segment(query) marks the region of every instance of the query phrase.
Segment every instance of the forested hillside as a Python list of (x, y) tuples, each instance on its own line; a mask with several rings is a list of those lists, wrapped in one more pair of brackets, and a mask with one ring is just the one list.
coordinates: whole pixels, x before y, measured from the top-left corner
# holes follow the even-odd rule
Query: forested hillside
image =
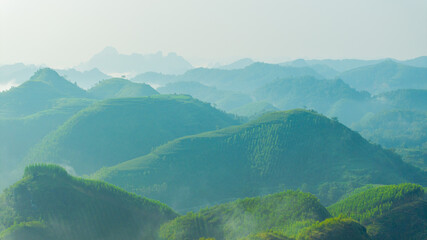
[(29, 154), (26, 158), (26, 163), (48, 162), (62, 164), (70, 167), (75, 170), (77, 174), (90, 174), (103, 167), (112, 166), (130, 159), (149, 153), (153, 148), (176, 138), (238, 124), (239, 122), (232, 117), (204, 103), (185, 95), (161, 95), (152, 97), (134, 98), (125, 98), (111, 99), (98, 102), (79, 112), (58, 128), (43, 139)]
[(256, 1), (238, 0), (228, 1), (124, 0), (118, 1), (56, 0), (0, 0), (0, 240), (427, 240), (427, 0), (360, 1), (316, 0)]
[(255, 120), (243, 125), (181, 138), (159, 147), (149, 154), (97, 172), (93, 177), (118, 185), (132, 192), (162, 201), (179, 211), (190, 208), (213, 204), (235, 198), (255, 196), (262, 194), (276, 192), (285, 189), (299, 188), (316, 194), (325, 205), (331, 204), (348, 192), (369, 183), (388, 184), (410, 181), (426, 184), (426, 174), (402, 162), (399, 156), (376, 145), (371, 144), (357, 134), (336, 121), (311, 111), (301, 110), (268, 113)]
[(357, 192), (327, 208), (333, 216), (346, 216), (351, 218), (357, 220), (367, 227), (367, 232), (374, 239), (382, 240), (415, 239), (424, 239), (427, 235), (427, 203), (425, 200), (424, 190), (420, 185), (406, 183), (406, 184), (383, 186), (377, 186), (366, 188), (366, 190)]
[(195, 239), (204, 238), (213, 238), (218, 240), (233, 239), (240, 239), (249, 235), (271, 230), (282, 233), (295, 234), (302, 228), (310, 225), (318, 221), (322, 221), (331, 216), (328, 212), (319, 202), (317, 198), (310, 194), (294, 191), (285, 191), (285, 192), (259, 197), (251, 198), (247, 198), (224, 204), (204, 209), (196, 213), (191, 212), (172, 221), (162, 226), (160, 233), (161, 237), (168, 240)]
[(161, 224), (176, 217), (176, 213), (164, 204), (128, 193), (114, 186), (101, 182), (72, 177), (62, 168), (52, 165), (33, 165), (26, 168), (23, 179), (5, 190), (0, 199), (0, 240), (27, 239), (53, 240), (60, 239), (69, 240), (82, 239), (93, 240), (97, 239), (101, 240), (134, 239), (156, 239), (158, 230)]

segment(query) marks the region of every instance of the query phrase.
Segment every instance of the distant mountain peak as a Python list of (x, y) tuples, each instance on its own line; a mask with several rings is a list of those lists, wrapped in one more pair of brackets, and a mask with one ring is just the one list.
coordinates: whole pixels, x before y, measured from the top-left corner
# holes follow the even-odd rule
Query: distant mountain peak
[(124, 54), (120, 53), (113, 47), (106, 47), (100, 52), (96, 54), (86, 62), (80, 64), (77, 68), (79, 71), (89, 70), (93, 68), (97, 68), (101, 71), (108, 74), (125, 73), (129, 73), (138, 74), (153, 71), (168, 74), (180, 74), (184, 73), (188, 70), (193, 68), (191, 64), (182, 57), (172, 52), (165, 55), (161, 51), (151, 54), (142, 54), (138, 53)]
[(230, 64), (226, 65), (224, 65), (217, 68), (227, 70), (241, 69), (246, 67), (254, 63), (254, 61), (252, 59), (248, 58), (242, 58), (244, 59), (240, 59)]
[(118, 55), (119, 54), (117, 50), (118, 49), (113, 48), (115, 47), (108, 46), (106, 47), (100, 52), (98, 54)]
[(51, 83), (62, 80), (67, 81), (67, 80), (62, 77), (54, 70), (50, 68), (42, 68), (35, 72), (33, 76), (30, 79), (30, 81), (41, 81), (49, 83)]

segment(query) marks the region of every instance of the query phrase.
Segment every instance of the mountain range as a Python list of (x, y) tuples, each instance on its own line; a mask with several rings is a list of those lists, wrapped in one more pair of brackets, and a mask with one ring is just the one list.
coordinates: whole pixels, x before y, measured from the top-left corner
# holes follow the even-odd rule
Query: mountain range
[(106, 47), (100, 52), (96, 54), (86, 62), (79, 64), (76, 68), (79, 70), (89, 70), (93, 68), (97, 68), (108, 74), (118, 73), (128, 75), (134, 75), (147, 72), (155, 72), (169, 74), (181, 74), (192, 68), (192, 65), (183, 58), (174, 53), (170, 53), (165, 56), (160, 52), (153, 54), (144, 55), (135, 53), (128, 55), (119, 53), (114, 47)]

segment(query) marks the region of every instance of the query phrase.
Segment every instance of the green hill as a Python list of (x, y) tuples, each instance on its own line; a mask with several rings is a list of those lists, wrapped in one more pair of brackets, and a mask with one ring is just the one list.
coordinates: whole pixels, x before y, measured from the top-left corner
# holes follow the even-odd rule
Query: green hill
[(181, 138), (157, 148), (149, 154), (97, 172), (94, 177), (115, 184), (138, 194), (162, 201), (179, 211), (200, 206), (211, 205), (229, 199), (247, 197), (276, 192), (286, 189), (298, 188), (315, 194), (326, 204), (333, 203), (346, 193), (369, 183), (388, 184), (410, 181), (426, 184), (426, 174), (402, 162), (399, 156), (376, 145), (371, 144), (359, 135), (338, 122), (311, 111), (299, 110), (269, 113), (255, 120), (243, 125)]
[(341, 74), (340, 77), (351, 86), (359, 90), (368, 91), (375, 94), (398, 89), (427, 89), (427, 68), (421, 68), (409, 66), (395, 62), (391, 60), (387, 60), (377, 64), (365, 66), (347, 71)]
[(208, 104), (183, 95), (158, 95), (150, 97), (111, 99), (98, 102), (79, 112), (57, 129), (44, 138), (41, 143), (34, 147), (25, 160), (30, 163), (45, 162), (50, 162), (72, 167), (79, 174), (88, 174), (106, 166), (112, 166), (124, 161), (149, 153), (155, 147), (179, 137), (217, 129), (239, 123), (228, 115), (215, 109)]
[(0, 210), (0, 223), (5, 229), (0, 234), (0, 239), (4, 240), (15, 239), (35, 239), (54, 240), (58, 239), (73, 240), (142, 239), (156, 239), (158, 230), (161, 224), (178, 216), (164, 204), (128, 193), (116, 187), (102, 182), (87, 180), (70, 176), (65, 170), (54, 165), (34, 165), (26, 168), (23, 179), (6, 190), (1, 197)]
[(18, 180), (22, 175), (23, 166), (21, 166), (23, 157), (27, 154), (31, 147), (38, 143), (42, 138), (62, 124), (69, 118), (77, 112), (93, 103), (95, 100), (85, 99), (76, 99), (67, 98), (58, 100), (54, 103), (54, 107), (43, 111), (20, 118), (0, 119), (0, 174), (2, 177), (0, 183), (0, 190), (4, 188), (8, 185)]
[(424, 190), (420, 185), (406, 183), (406, 184), (383, 186), (374, 186), (358, 192), (328, 207), (329, 212), (335, 216), (348, 216), (361, 222), (366, 226), (368, 234), (374, 239), (382, 240), (415, 239), (424, 239), (427, 235), (427, 201), (423, 200), (425, 196)]
[(269, 231), (267, 232), (258, 233), (254, 234), (251, 234), (245, 237), (240, 239), (241, 240), (292, 240), (292, 238), (290, 238), (280, 233), (278, 233), (273, 231)]
[(88, 93), (92, 96), (99, 99), (115, 98), (134, 97), (141, 97), (155, 95), (160, 93), (153, 89), (150, 85), (132, 82), (128, 80), (119, 78), (113, 78), (101, 81), (93, 87), (88, 90)]
[(416, 200), (421, 200), (424, 195), (424, 190), (420, 185), (406, 183), (406, 184), (383, 186), (373, 187), (359, 193), (354, 194), (328, 207), (328, 209), (332, 215), (337, 216), (342, 215), (350, 217), (363, 223), (367, 223), (374, 218), (379, 216), (402, 204)]
[(321, 222), (313, 225), (301, 231), (298, 235), (297, 240), (353, 240), (369, 240), (371, 239), (366, 232), (366, 228), (361, 225), (355, 221), (351, 219), (339, 218), (331, 218)]
[(368, 234), (371, 235), (372, 239), (379, 240), (411, 240), (415, 239), (418, 240), (427, 239), (427, 201), (415, 200), (417, 201), (410, 202), (397, 207), (377, 218), (373, 219), (371, 223), (367, 226)]
[(37, 71), (29, 80), (17, 87), (15, 87), (5, 92), (0, 92), (0, 117), (20, 117), (41, 111), (52, 107), (57, 99), (62, 98), (82, 98), (87, 97), (87, 93), (76, 85), (59, 76), (55, 71), (45, 68)]
[(163, 225), (160, 232), (160, 236), (165, 239), (170, 240), (209, 238), (214, 238), (217, 240), (239, 239), (248, 235), (269, 230), (273, 230), (283, 232), (292, 230), (295, 231), (295, 223), (298, 222), (302, 225), (324, 220), (330, 216), (326, 209), (320, 204), (317, 198), (310, 194), (294, 191), (287, 191), (262, 197), (248, 198), (204, 209), (196, 213), (189, 213)]
[(369, 98), (369, 94), (357, 91), (351, 88), (342, 81), (338, 79), (332, 80), (323, 80), (312, 77), (301, 77), (297, 78), (290, 78), (277, 80), (266, 85), (256, 90), (254, 95), (258, 101), (266, 101), (273, 104), (283, 110), (306, 107), (322, 112), (326, 113), (334, 103), (342, 99), (352, 99), (361, 101)]

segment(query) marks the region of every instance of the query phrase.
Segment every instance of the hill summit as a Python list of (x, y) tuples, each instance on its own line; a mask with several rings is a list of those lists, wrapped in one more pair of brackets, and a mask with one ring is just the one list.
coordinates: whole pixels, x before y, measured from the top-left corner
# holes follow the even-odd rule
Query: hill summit
[(41, 111), (52, 107), (57, 99), (66, 97), (71, 98), (79, 98), (86, 97), (87, 93), (82, 89), (60, 76), (53, 70), (48, 68), (44, 68), (37, 71), (30, 79), (19, 86), (11, 89), (5, 92), (0, 92), (0, 117), (18, 117), (27, 115)]

